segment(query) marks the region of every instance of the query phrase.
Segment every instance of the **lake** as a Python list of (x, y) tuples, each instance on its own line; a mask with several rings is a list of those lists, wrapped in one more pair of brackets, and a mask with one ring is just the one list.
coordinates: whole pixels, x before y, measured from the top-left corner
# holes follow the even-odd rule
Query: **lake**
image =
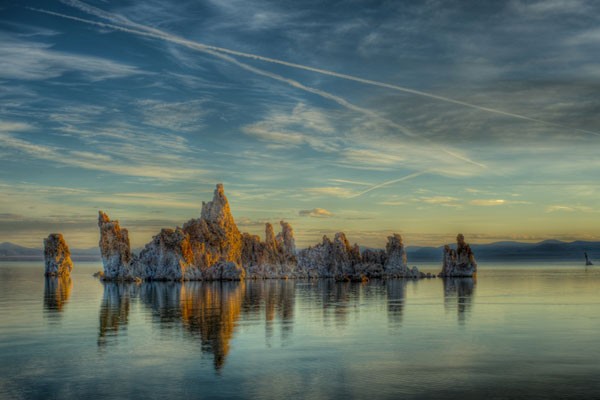
[[(122, 399), (208, 398), (405, 399), (600, 398), (600, 267), (587, 268), (573, 263), (535, 264), (482, 264), (477, 279), (448, 279), (371, 281), (367, 283), (337, 283), (329, 280), (157, 283), (129, 284), (102, 283), (90, 275), (101, 268), (101, 263), (76, 263), (71, 279), (46, 279), (43, 275), (43, 262), (1, 262), (0, 267), (0, 397), (4, 399)], [(439, 271), (439, 266), (430, 264), (420, 267), (426, 272)]]

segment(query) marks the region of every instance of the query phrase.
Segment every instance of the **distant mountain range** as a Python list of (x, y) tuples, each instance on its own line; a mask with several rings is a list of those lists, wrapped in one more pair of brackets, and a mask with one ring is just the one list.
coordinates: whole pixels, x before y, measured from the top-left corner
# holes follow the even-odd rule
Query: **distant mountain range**
[[(497, 242), (486, 244), (475, 244), (471, 245), (477, 261), (533, 261), (537, 260), (542, 261), (577, 261), (584, 262), (584, 252), (587, 252), (591, 260), (600, 265), (600, 242), (579, 241), (567, 242), (556, 240), (547, 240), (536, 243), (527, 243), (508, 241)], [(410, 263), (415, 262), (428, 262), (441, 260), (443, 247), (427, 247), (409, 246), (407, 249), (407, 256)]]
[[(19, 260), (43, 260), (43, 249), (37, 248), (30, 248), (7, 242), (0, 243), (0, 260), (14, 261)], [(92, 247), (94, 248), (82, 249), (71, 249), (72, 257), (73, 261), (93, 261), (100, 260), (100, 252), (98, 247)]]
[[(595, 264), (600, 265), (600, 242), (579, 241), (567, 242), (556, 240), (548, 240), (536, 243), (527, 243), (508, 241), (497, 242), (486, 244), (475, 244), (471, 245), (478, 262), (493, 261), (577, 261), (584, 262), (584, 252), (587, 252), (589, 257)], [(0, 243), (0, 260), (43, 260), (43, 250), (25, 247), (8, 242)], [(443, 246), (435, 247), (408, 246), (406, 250), (409, 263), (422, 262), (432, 262), (441, 261)], [(100, 260), (100, 250), (96, 247), (84, 249), (71, 249), (73, 261), (93, 261)]]

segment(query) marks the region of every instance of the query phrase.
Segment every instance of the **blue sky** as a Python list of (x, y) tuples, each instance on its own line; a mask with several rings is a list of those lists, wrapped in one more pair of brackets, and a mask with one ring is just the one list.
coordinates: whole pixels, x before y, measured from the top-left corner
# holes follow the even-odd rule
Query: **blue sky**
[(50, 231), (62, 231), (73, 247), (93, 246), (97, 243), (96, 212), (101, 209), (130, 229), (133, 246), (145, 244), (160, 227), (175, 226), (199, 214), (202, 200), (210, 200), (215, 183), (223, 182), (238, 224), (244, 232), (261, 233), (265, 221), (290, 220), (302, 246), (319, 241), (322, 235), (344, 230), (352, 241), (380, 247), (391, 232), (401, 232), (408, 245), (449, 243), (460, 230), (474, 243), (501, 240), (583, 239), (600, 240), (598, 197), (600, 165), (600, 4), (585, 0), (511, 1), (230, 1), (20, 1), (0, 2), (0, 239), (37, 247)]

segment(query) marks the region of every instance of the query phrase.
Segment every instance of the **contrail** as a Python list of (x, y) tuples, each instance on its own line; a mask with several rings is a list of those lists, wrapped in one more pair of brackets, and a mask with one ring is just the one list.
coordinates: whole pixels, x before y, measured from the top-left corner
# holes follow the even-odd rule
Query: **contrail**
[(424, 170), (426, 171), (422, 171), (411, 174), (398, 179), (388, 181), (372, 186), (369, 188), (363, 191), (348, 197), (346, 198), (355, 198), (367, 193), (373, 190), (378, 189), (382, 187), (397, 183), (411, 179), (420, 176), (429, 172), (428, 170)]
[[(89, 14), (118, 23), (127, 25), (147, 32), (156, 34), (170, 40), (190, 42), (205, 49), (260, 61), (282, 65), (287, 67), (309, 71), (338, 78), (416, 95), (496, 114), (546, 125), (568, 129), (572, 129), (579, 132), (600, 136), (600, 133), (566, 126), (560, 124), (494, 108), (486, 107), (471, 103), (402, 86), (387, 83), (358, 77), (323, 69), (258, 55), (205, 44), (198, 42), (192, 42), (181, 38), (175, 35), (131, 21), (125, 17), (107, 12), (77, 0), (60, 0), (65, 4), (69, 5)], [(54, 13), (54, 15), (68, 17), (65, 15)], [(36, 11), (44, 11), (37, 9)]]
[[(153, 28), (147, 28), (142, 25), (130, 23), (144, 30), (133, 29), (121, 26), (77, 17), (42, 9), (30, 8), (31, 10), (100, 27), (107, 28), (137, 35), (170, 41), (195, 50), (207, 53), (226, 61), (246, 70), (287, 84), (298, 89), (317, 95), (332, 101), (350, 110), (358, 112), (367, 116), (378, 120), (393, 128), (396, 128), (407, 136), (415, 138), (420, 137), (403, 125), (394, 122), (382, 116), (371, 110), (360, 107), (340, 97), (325, 91), (315, 88), (307, 86), (299, 82), (268, 71), (263, 70), (241, 62), (238, 60), (202, 44), (175, 36)], [(421, 138), (423, 141), (428, 139)]]
[[(299, 89), (322, 97), (331, 100), (340, 105), (348, 109), (378, 120), (388, 126), (397, 129), (409, 137), (419, 139), (429, 143), (434, 147), (454, 158), (464, 161), (482, 168), (486, 168), (486, 166), (450, 151), (433, 142), (429, 139), (420, 137), (404, 126), (388, 119), (371, 110), (357, 106), (340, 97), (325, 91), (307, 86), (299, 82), (268, 71), (253, 67), (208, 46), (192, 41), (152, 28), (148, 28), (142, 25), (126, 22), (132, 25), (138, 27), (143, 30), (134, 29), (108, 23), (90, 20), (42, 9), (30, 8), (31, 10), (92, 25), (147, 37), (173, 42), (189, 48), (209, 54), (233, 64), (241, 68), (262, 76), (264, 76), (282, 82)], [(105, 15), (104, 11), (100, 15), (96, 15), (104, 18), (113, 20), (118, 18)], [(121, 18), (117, 19), (120, 21), (128, 21), (127, 19)]]

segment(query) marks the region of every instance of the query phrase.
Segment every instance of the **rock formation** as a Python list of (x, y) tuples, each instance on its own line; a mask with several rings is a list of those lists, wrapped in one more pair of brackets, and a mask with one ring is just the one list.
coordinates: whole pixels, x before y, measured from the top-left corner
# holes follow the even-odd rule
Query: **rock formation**
[(418, 278), (422, 276), (416, 268), (408, 269), (406, 261), (406, 254), (401, 236), (397, 234), (390, 236), (385, 250), (365, 250), (362, 255), (357, 244), (351, 245), (343, 232), (337, 232), (332, 242), (326, 235), (319, 244), (297, 253), (293, 229), (289, 223), (280, 220), (281, 232), (276, 234), (272, 224), (266, 223), (264, 242), (259, 236), (240, 232), (235, 222), (222, 184), (217, 184), (212, 201), (203, 204), (200, 218), (188, 220), (182, 228), (164, 229), (149, 242), (137, 257), (131, 253), (127, 230), (120, 228), (118, 221), (112, 221), (100, 210), (98, 223), (100, 230), (100, 246), (104, 267), (103, 280), (167, 280), (171, 281), (188, 280), (231, 280), (277, 278), (334, 278), (340, 280), (365, 280), (371, 278)]
[(388, 237), (388, 242), (386, 245), (386, 261), (384, 265), (384, 276), (392, 278), (400, 278), (404, 277), (413, 278), (420, 278), (420, 273), (416, 267), (409, 269), (407, 265), (407, 261), (406, 252), (403, 243), (402, 237), (398, 234), (394, 234), (393, 236)]
[(266, 223), (265, 228), (265, 241), (261, 242), (260, 237), (255, 235), (243, 234), (243, 241), (242, 264), (248, 272), (247, 277), (252, 279), (271, 278), (292, 278), (297, 276), (296, 271), (296, 262), (295, 240), (291, 226), (288, 222), (281, 221), (282, 232), (275, 236), (273, 227), (270, 223)]
[(71, 255), (70, 251), (61, 233), (51, 233), (44, 241), (45, 276), (69, 276), (72, 270), (73, 266), (70, 255)]
[(280, 221), (280, 225), (282, 230), (276, 237), (277, 244), (280, 246), (280, 250), (283, 256), (285, 262), (296, 262), (296, 248), (295, 241), (294, 232), (290, 224), (284, 221)]
[(340, 232), (336, 234), (333, 242), (325, 236), (320, 244), (301, 251), (298, 256), (298, 266), (308, 277), (328, 277), (340, 280), (363, 280), (371, 278), (420, 278), (421, 274), (415, 267), (411, 270), (406, 265), (406, 255), (401, 236), (397, 234), (389, 237), (386, 247), (386, 251), (366, 249), (361, 256), (358, 244), (350, 245), (344, 233)]
[(134, 269), (134, 258), (131, 252), (129, 239), (127, 229), (121, 228), (118, 221), (111, 221), (107, 214), (99, 211), (98, 225), (100, 232), (100, 238), (99, 245), (104, 268), (104, 279), (109, 280), (133, 280), (138, 275)]
[(158, 235), (154, 236), (151, 242), (146, 245), (139, 255), (139, 261), (142, 278), (153, 280), (177, 280), (201, 278), (201, 271), (193, 266), (194, 259), (189, 237), (180, 227), (176, 229), (162, 229)]
[(298, 256), (299, 268), (305, 272), (308, 277), (322, 277), (342, 279), (348, 277), (349, 279), (355, 275), (355, 266), (361, 262), (361, 258), (359, 249), (357, 245), (351, 246), (343, 232), (337, 232), (332, 242), (327, 236), (324, 235), (321, 243), (300, 252)]
[(233, 218), (228, 201), (224, 193), (223, 184), (218, 184), (214, 192), (213, 200), (202, 204), (201, 218), (193, 219), (184, 224), (183, 231), (188, 234), (194, 259), (194, 265), (201, 270), (205, 270), (220, 261), (233, 262), (241, 265), (242, 245), (242, 236)]
[[(201, 218), (189, 220), (182, 228), (164, 229), (148, 243), (137, 258), (131, 253), (127, 229), (120, 228), (118, 221), (111, 221), (106, 214), (100, 212), (98, 225), (100, 229), (100, 246), (104, 268), (103, 280), (131, 280), (135, 279), (152, 280), (239, 280), (245, 278), (245, 271), (242, 267), (242, 256), (244, 240), (235, 223), (222, 184), (218, 184), (212, 201), (202, 204)], [(282, 239), (288, 246), (293, 244), (293, 239), (284, 235)]]
[(441, 277), (472, 277), (476, 274), (477, 268), (477, 264), (475, 260), (474, 255), (470, 247), (464, 240), (464, 235), (458, 233), (457, 238), (457, 244), (456, 251), (447, 245), (444, 247), (442, 271), (437, 275)]

